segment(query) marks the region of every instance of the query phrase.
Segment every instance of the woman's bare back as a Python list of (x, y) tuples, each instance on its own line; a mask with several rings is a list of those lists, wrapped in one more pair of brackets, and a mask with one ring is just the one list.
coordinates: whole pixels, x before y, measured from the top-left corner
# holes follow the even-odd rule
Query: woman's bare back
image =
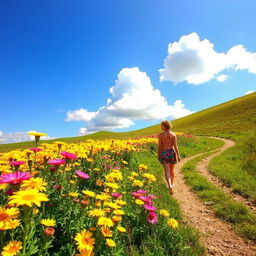
[(175, 141), (175, 135), (176, 137), (175, 133), (174, 133), (167, 131), (159, 134), (159, 138), (161, 145), (161, 149), (172, 149), (174, 147)]

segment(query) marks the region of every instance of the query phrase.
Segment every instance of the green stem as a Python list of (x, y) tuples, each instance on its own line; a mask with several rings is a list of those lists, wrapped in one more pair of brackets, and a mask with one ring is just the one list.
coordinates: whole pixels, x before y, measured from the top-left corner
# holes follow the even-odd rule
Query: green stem
[(4, 231), (0, 231), (0, 248), (3, 248), (4, 244)]
[(31, 218), (31, 209), (26, 207), (24, 207), (24, 225), (23, 240), (23, 244), (22, 255), (25, 256), (26, 256), (26, 247), (27, 243), (28, 229)]

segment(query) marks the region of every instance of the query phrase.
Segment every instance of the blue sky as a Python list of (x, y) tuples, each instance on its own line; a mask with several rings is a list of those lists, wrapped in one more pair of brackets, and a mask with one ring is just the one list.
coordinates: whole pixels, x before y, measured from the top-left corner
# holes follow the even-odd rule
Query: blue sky
[[(17, 140), (22, 140), (22, 132), (33, 130), (45, 132), (51, 137), (77, 136), (81, 127), (86, 127), (88, 132), (99, 130), (107, 124), (99, 125), (101, 120), (109, 119), (112, 112), (107, 110), (85, 123), (83, 118), (79, 121), (67, 121), (67, 112), (82, 109), (94, 113), (102, 106), (107, 106), (107, 98), (113, 99), (111, 104), (119, 100), (108, 91), (114, 86), (122, 93), (123, 84), (142, 72), (150, 79), (154, 90), (159, 90), (162, 96), (168, 104), (163, 112), (168, 112), (175, 101), (180, 100), (187, 111), (197, 111), (243, 95), (248, 91), (254, 91), (256, 87), (256, 73), (253, 66), (256, 62), (255, 1), (229, 0), (217, 0), (213, 1), (197, 0), (193, 1), (187, 0), (172, 1), (162, 0), (118, 0), (99, 1), (79, 0), (74, 1), (58, 0), (0, 1), (0, 91), (1, 95), (0, 108), (0, 142), (14, 141), (11, 136), (15, 137), (20, 132)], [(163, 69), (169, 43), (178, 42), (182, 36), (187, 36), (194, 32), (199, 37), (199, 41), (206, 39), (214, 46), (214, 52), (227, 54), (228, 50), (237, 45), (243, 45), (243, 60), (238, 59), (238, 48), (230, 58), (232, 63), (221, 67), (216, 64), (213, 68), (215, 74), (208, 74), (205, 82), (198, 83), (188, 78), (187, 70), (181, 70), (188, 64), (181, 62), (186, 60), (187, 47), (178, 59), (182, 64), (181, 69), (171, 54), (171, 65), (165, 67), (167, 73), (174, 69), (175, 74), (167, 75), (160, 81), (159, 69)], [(129, 104), (120, 112), (117, 108), (114, 113), (116, 122), (116, 117), (124, 118), (125, 127), (113, 124), (113, 129), (118, 131), (131, 130), (154, 124), (163, 118), (170, 118), (164, 113), (158, 116), (148, 113), (142, 114), (137, 111), (134, 117), (123, 116), (129, 109)], [(125, 81), (116, 84), (117, 77), (122, 68), (128, 68), (122, 75)], [(227, 80), (220, 82), (216, 79), (222, 73)], [(129, 68), (137, 67), (139, 71), (130, 72)], [(186, 37), (188, 44), (196, 38)], [(201, 68), (202, 62), (193, 64)], [(151, 106), (153, 112), (159, 110)], [(177, 79), (176, 74), (181, 74)], [(203, 65), (211, 65), (203, 62)]]

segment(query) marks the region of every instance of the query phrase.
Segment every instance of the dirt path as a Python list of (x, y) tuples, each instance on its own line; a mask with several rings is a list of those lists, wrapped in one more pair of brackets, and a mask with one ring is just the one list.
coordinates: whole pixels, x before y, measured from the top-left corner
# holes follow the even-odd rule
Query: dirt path
[[(175, 190), (173, 195), (180, 203), (181, 208), (184, 216), (187, 221), (202, 233), (202, 242), (208, 250), (208, 255), (225, 256), (256, 256), (256, 246), (248, 243), (242, 239), (242, 238), (235, 234), (231, 227), (228, 223), (224, 222), (215, 216), (213, 212), (201, 201), (197, 197), (190, 189), (190, 187), (186, 185), (181, 171), (182, 166), (188, 161), (201, 154), (187, 158), (183, 160), (176, 165)], [(213, 154), (215, 156), (234, 145), (233, 141), (222, 139), (225, 141), (225, 145), (216, 153)], [(204, 161), (205, 167), (211, 159), (207, 157)], [(202, 169), (199, 170), (202, 172)]]
[[(253, 203), (253, 202), (236, 193), (233, 192), (231, 188), (227, 187), (219, 178), (209, 172), (208, 165), (211, 160), (218, 155), (227, 149), (235, 145), (235, 142), (233, 141), (221, 138), (217, 138), (217, 139), (221, 139), (225, 144), (219, 151), (205, 158), (197, 165), (197, 170), (210, 181), (214, 184), (219, 187), (226, 193), (230, 195), (235, 201), (239, 201), (244, 203), (245, 204), (255, 213), (256, 213), (256, 207)], [(217, 137), (212, 137), (215, 138)]]

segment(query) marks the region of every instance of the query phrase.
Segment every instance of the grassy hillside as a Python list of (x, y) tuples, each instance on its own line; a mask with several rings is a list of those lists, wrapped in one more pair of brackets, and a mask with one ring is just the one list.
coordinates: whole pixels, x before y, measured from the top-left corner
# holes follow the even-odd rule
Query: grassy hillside
[[(213, 135), (231, 138), (237, 138), (240, 136), (256, 127), (256, 92), (213, 107), (198, 112), (186, 117), (178, 119), (172, 122), (174, 127), (174, 131), (181, 131), (198, 135)], [(146, 128), (128, 132), (98, 132), (89, 135), (78, 137), (72, 137), (57, 139), (67, 142), (84, 141), (88, 139), (105, 139), (109, 138), (120, 139), (124, 139), (141, 136), (158, 133), (159, 131), (159, 125), (155, 125)], [(18, 148), (26, 148), (32, 146), (32, 142), (23, 142), (21, 143), (16, 143), (0, 145), (0, 152), (4, 152)], [(48, 142), (53, 142), (57, 140), (45, 141)]]

